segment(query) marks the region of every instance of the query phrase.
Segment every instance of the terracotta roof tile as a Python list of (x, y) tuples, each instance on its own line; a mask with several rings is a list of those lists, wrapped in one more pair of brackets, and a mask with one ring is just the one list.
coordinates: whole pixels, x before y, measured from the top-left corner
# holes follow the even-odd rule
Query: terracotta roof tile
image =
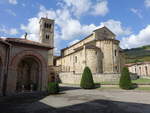
[(25, 44), (39, 46), (41, 47), (52, 48), (50, 49), (54, 48), (49, 46), (49, 45), (37, 42), (33, 41), (20, 38), (6, 38), (5, 41), (8, 42), (12, 42)]

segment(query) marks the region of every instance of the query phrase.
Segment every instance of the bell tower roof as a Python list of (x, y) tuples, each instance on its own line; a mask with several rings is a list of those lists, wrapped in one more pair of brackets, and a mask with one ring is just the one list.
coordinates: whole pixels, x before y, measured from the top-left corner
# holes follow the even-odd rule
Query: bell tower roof
[(47, 22), (51, 21), (54, 22), (55, 20), (42, 17), (39, 22), (40, 23), (43, 21)]

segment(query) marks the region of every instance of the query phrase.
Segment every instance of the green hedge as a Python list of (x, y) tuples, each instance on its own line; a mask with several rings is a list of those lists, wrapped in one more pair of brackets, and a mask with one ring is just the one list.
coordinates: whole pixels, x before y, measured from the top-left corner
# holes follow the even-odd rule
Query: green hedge
[(120, 88), (125, 89), (132, 89), (132, 84), (129, 71), (127, 67), (124, 67), (121, 73), (121, 75), (119, 83)]
[(80, 84), (80, 87), (84, 89), (91, 89), (95, 88), (95, 87), (92, 75), (91, 70), (90, 71), (89, 67), (85, 67), (84, 72), (83, 72)]
[(55, 94), (59, 93), (59, 87), (58, 83), (54, 82), (49, 82), (48, 85), (48, 93), (51, 94)]

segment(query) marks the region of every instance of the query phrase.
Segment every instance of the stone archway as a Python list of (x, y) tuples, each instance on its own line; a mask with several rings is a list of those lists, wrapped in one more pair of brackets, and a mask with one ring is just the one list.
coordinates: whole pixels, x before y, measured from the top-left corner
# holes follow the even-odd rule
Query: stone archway
[(32, 56), (26, 56), (22, 59), (21, 59), (17, 66), (17, 80), (16, 89), (17, 91), (26, 90), (26, 91), (33, 90), (38, 90), (39, 83), (40, 79), (39, 79), (41, 72), (40, 73), (41, 68), (41, 64), (38, 59)]
[(18, 91), (19, 86), (15, 86), (21, 83), (18, 83), (18, 71), (19, 73), (18, 69), (19, 65), (23, 65), (23, 63), (21, 62), (25, 61), (26, 63), (31, 59), (33, 61), (34, 65), (36, 65), (37, 66), (39, 71), (38, 76), (38, 84), (37, 91), (45, 91), (47, 87), (48, 78), (47, 73), (48, 73), (47, 68), (47, 62), (46, 58), (41, 55), (41, 54), (36, 51), (24, 50), (26, 51), (22, 51), (16, 54), (11, 60), (9, 67), (9, 72), (7, 82), (7, 94), (12, 94), (16, 93), (16, 88)]

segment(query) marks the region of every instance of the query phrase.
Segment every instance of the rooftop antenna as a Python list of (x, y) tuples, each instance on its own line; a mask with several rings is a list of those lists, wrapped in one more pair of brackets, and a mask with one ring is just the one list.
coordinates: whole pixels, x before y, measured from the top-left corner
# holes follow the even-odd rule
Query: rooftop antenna
[(25, 35), (25, 40), (27, 40), (27, 35), (28, 35), (26, 31), (25, 33), (24, 37)]

